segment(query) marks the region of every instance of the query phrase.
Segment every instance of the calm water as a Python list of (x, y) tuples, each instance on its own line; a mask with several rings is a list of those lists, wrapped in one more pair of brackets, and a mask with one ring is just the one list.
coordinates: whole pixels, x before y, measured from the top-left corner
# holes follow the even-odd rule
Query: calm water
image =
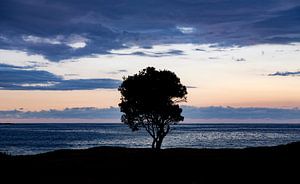
[[(16, 155), (19, 154), (35, 154), (60, 149), (78, 149), (99, 146), (143, 147), (150, 147), (151, 139), (144, 131), (135, 132), (131, 132), (127, 126), (120, 124), (19, 124), (17, 125), (0, 125), (0, 151)], [(260, 146), (269, 146), (283, 144), (295, 141), (300, 141), (300, 125), (282, 124), (279, 125), (271, 124), (186, 124), (182, 124), (174, 127), (164, 141), (163, 148), (177, 147), (200, 148), (238, 148)]]

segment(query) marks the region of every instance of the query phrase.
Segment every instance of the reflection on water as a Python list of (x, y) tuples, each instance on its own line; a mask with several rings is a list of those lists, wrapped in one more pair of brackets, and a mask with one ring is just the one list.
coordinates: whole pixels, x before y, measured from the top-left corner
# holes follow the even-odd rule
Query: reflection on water
[[(50, 151), (60, 149), (80, 149), (98, 146), (144, 147), (150, 147), (151, 139), (145, 131), (132, 132), (127, 126), (120, 124), (20, 124), (16, 125), (0, 125), (0, 151), (15, 154), (32, 154)], [(200, 148), (238, 148), (260, 146), (270, 146), (289, 143), (289, 142), (300, 141), (300, 125), (282, 124), (277, 125), (273, 124), (181, 124), (174, 127), (164, 141), (163, 148), (177, 147)]]

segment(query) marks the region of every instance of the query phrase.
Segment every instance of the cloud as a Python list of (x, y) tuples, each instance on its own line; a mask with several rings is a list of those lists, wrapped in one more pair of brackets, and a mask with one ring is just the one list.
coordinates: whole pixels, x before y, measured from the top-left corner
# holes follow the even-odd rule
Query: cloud
[(66, 37), (65, 37), (61, 35), (51, 38), (45, 38), (36, 36), (28, 35), (26, 36), (22, 36), (22, 39), (26, 42), (38, 45), (38, 44), (42, 45), (42, 44), (61, 45), (66, 45), (74, 49), (84, 48), (87, 45), (88, 39), (85, 38), (79, 35), (73, 35)]
[(44, 55), (48, 59), (55, 61), (94, 54), (104, 54), (113, 49), (127, 48), (136, 45), (145, 48), (160, 44), (197, 43), (212, 43), (224, 46), (237, 45), (241, 46), (265, 43), (291, 43), (300, 41), (300, 27), (299, 23), (300, 17), (300, 2), (296, 0), (256, 0), (252, 1), (228, 0), (181, 0), (175, 1), (165, 0), (139, 1), (132, 0), (124, 2), (120, 0), (115, 1), (93, 0), (89, 1), (73, 0), (56, 0), (48, 1), (30, 0), (26, 1), (20, 0), (1, 0), (0, 5), (0, 25), (1, 29), (0, 40), (0, 49), (22, 50), (31, 53)]
[(281, 120), (296, 119), (300, 119), (300, 109), (291, 109), (269, 108), (258, 108), (254, 107), (244, 108), (222, 107), (198, 107), (186, 106), (183, 108), (183, 112), (186, 118), (207, 119), (274, 119)]
[(238, 58), (236, 59), (235, 60), (235, 61), (242, 62), (246, 61), (246, 59), (244, 58)]
[(182, 50), (174, 49), (165, 50), (159, 51), (156, 49), (157, 50), (146, 48), (134, 48), (132, 52), (130, 51), (131, 49), (112, 50), (110, 52), (111, 54), (116, 55), (134, 55), (139, 56), (154, 57), (158, 57), (173, 56), (184, 55), (184, 53)]
[(87, 44), (84, 42), (76, 42), (67, 44), (69, 46), (73, 48), (73, 49), (77, 49), (84, 48)]
[(207, 50), (203, 49), (197, 48), (193, 50), (198, 51), (206, 52), (205, 51)]
[(28, 42), (36, 44), (54, 44), (54, 45), (58, 44), (62, 44), (61, 39), (57, 38), (45, 38), (34, 36), (29, 35), (27, 36), (23, 36), (22, 39), (26, 42)]
[(124, 69), (120, 69), (120, 70), (108, 72), (108, 74), (114, 74), (127, 73), (128, 71)]
[(190, 34), (195, 32), (195, 28), (191, 27), (177, 26), (176, 27), (177, 29), (184, 34)]
[(292, 72), (286, 71), (288, 72), (277, 72), (270, 74), (267, 75), (269, 76), (300, 76), (300, 71)]
[(53, 110), (31, 111), (22, 111), (18, 110), (6, 111), (0, 111), (0, 118), (57, 118), (61, 119), (70, 118), (75, 119), (77, 118), (82, 119), (86, 119), (107, 118), (119, 118), (121, 114), (118, 108), (110, 107), (112, 108), (104, 108), (100, 109), (92, 107), (85, 107), (81, 108), (67, 108), (63, 110)]
[[(214, 119), (249, 120), (260, 120), (264, 119), (273, 120), (291, 120), (300, 119), (300, 109), (291, 109), (269, 108), (257, 108), (253, 107), (245, 108), (219, 107), (203, 107), (183, 106), (183, 114), (186, 119)], [(120, 119), (121, 114), (119, 108), (115, 107), (105, 108), (84, 107), (82, 108), (67, 108), (63, 110), (53, 110), (31, 111), (14, 110), (8, 111), (0, 111), (0, 118), (7, 119), (12, 118), (10, 119), (16, 118), (20, 119), (29, 118), (40, 118), (75, 119), (99, 119), (103, 118)]]
[(0, 64), (0, 86), (1, 90), (87, 90), (103, 88), (117, 88), (121, 82), (119, 80), (111, 79), (74, 79), (66, 80), (59, 76), (57, 76), (49, 72), (40, 70), (33, 70), (32, 68), (24, 67), (20, 67), (2, 64)]
[(186, 87), (191, 89), (198, 88), (196, 86), (186, 86)]
[[(105, 88), (107, 89), (116, 88), (120, 85), (120, 81), (119, 80), (109, 79), (72, 79), (70, 80), (63, 80), (60, 82), (52, 86), (39, 88), (39, 89), (50, 90), (89, 90), (103, 88), (101, 89)], [(34, 87), (34, 89), (37, 89), (37, 87)]]
[(171, 50), (159, 52), (151, 52), (153, 53), (149, 52), (148, 53), (146, 52), (135, 52), (129, 55), (138, 55), (142, 56), (155, 57), (160, 57), (171, 56), (184, 55), (184, 52), (181, 50), (171, 49)]
[(208, 59), (212, 60), (221, 59), (219, 57), (208, 57)]

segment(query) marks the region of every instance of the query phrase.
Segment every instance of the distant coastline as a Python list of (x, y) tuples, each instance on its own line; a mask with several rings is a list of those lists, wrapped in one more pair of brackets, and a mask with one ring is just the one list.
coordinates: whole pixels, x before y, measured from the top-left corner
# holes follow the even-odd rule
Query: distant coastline
[(16, 123), (1, 123), (0, 121), (0, 126), (3, 125), (14, 125)]

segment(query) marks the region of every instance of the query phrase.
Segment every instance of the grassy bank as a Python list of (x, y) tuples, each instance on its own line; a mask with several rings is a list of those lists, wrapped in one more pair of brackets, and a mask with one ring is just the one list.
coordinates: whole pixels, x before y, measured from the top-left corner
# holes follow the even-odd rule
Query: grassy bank
[(43, 154), (22, 156), (12, 156), (4, 154), (0, 154), (0, 165), (2, 180), (6, 180), (12, 183), (16, 182), (41, 183), (144, 183), (205, 183), (218, 180), (220, 181), (249, 181), (264, 180), (268, 181), (275, 180), (287, 180), (294, 177), (298, 179), (298, 169), (300, 162), (300, 143), (291, 143), (291, 144), (273, 147), (248, 148), (244, 149), (183, 149), (185, 148), (159, 150), (107, 147), (101, 147), (82, 150), (60, 150)]

